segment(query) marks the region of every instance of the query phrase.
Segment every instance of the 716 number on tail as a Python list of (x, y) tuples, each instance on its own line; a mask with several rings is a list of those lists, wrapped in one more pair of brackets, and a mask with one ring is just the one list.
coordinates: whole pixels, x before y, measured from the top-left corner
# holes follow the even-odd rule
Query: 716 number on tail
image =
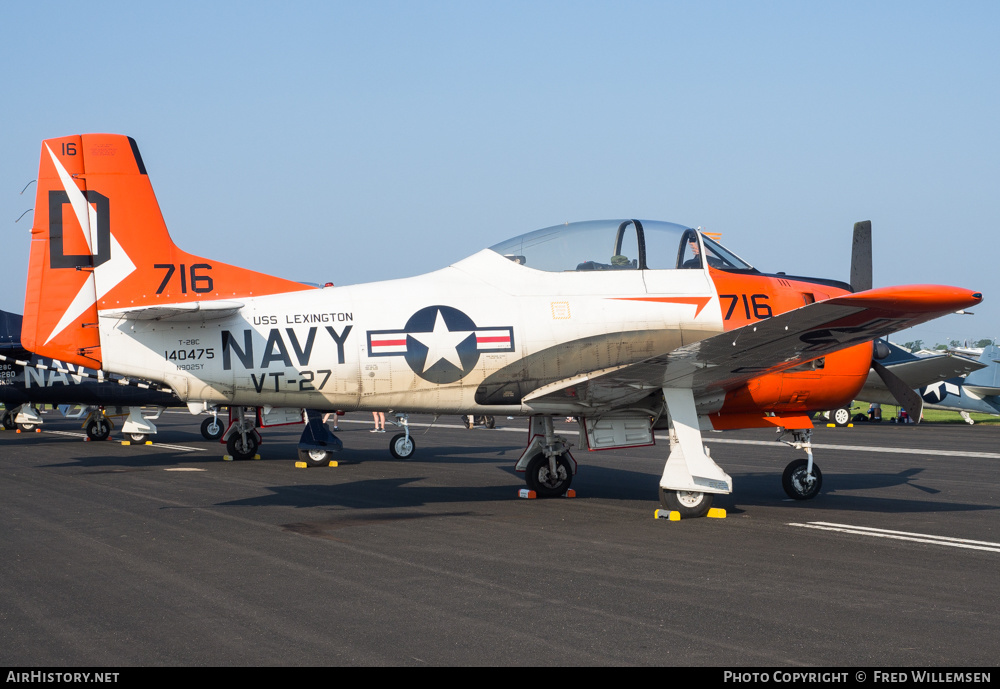
[(175, 272), (179, 273), (180, 287), (180, 293), (188, 293), (188, 286), (194, 293), (205, 293), (213, 291), (214, 287), (213, 278), (205, 272), (212, 270), (212, 265), (204, 263), (193, 264), (188, 268), (183, 264), (154, 264), (154, 269), (162, 269), (167, 271), (156, 292), (158, 295), (164, 292)]

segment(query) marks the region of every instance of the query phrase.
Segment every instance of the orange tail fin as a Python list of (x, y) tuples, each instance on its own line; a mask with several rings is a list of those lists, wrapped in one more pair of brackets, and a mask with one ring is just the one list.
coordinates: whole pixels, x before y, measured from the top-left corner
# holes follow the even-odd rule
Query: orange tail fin
[(101, 360), (97, 312), (103, 310), (247, 297), (311, 289), (306, 285), (194, 256), (178, 249), (169, 236), (135, 141), (122, 135), (92, 134), (45, 140), (41, 149), (22, 335), (23, 345), (31, 351), (64, 361), (100, 368)]

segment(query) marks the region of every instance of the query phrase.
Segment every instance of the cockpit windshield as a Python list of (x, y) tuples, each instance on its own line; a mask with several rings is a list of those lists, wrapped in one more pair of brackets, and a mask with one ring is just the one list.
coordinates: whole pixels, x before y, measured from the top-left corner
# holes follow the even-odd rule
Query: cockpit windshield
[[(655, 221), (626, 219), (579, 222), (545, 228), (513, 238), (490, 247), (494, 251), (517, 263), (539, 270), (555, 272), (563, 271), (673, 269), (702, 267), (698, 231), (677, 224)], [(739, 271), (754, 271), (750, 265), (708, 237), (702, 234), (702, 241), (709, 266), (720, 270)]]

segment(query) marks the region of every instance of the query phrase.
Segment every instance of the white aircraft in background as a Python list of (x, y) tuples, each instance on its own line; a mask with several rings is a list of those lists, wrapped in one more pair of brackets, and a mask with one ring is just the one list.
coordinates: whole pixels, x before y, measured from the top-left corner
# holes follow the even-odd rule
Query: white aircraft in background
[[(291, 409), (307, 422), (298, 446), (303, 459), (318, 466), (343, 445), (320, 421), (320, 411), (401, 409), (410, 412), (529, 416), (529, 441), (516, 466), (541, 496), (566, 492), (577, 469), (568, 440), (554, 432), (553, 417), (577, 416), (587, 450), (652, 445), (655, 429), (670, 429), (670, 450), (659, 485), (662, 505), (685, 516), (705, 515), (715, 494), (732, 492), (732, 480), (709, 456), (700, 438), (702, 429), (776, 427), (792, 435), (789, 444), (807, 453), (787, 466), (782, 485), (796, 499), (815, 497), (823, 479), (811, 453), (811, 411), (837, 408), (855, 397), (872, 363), (872, 339), (981, 302), (981, 294), (965, 289), (926, 285), (871, 289), (870, 224), (859, 223), (851, 285), (833, 280), (764, 274), (708, 236), (682, 225), (629, 219), (564, 224), (512, 238), (443, 269), (419, 277), (342, 287), (316, 288), (188, 254), (171, 242), (135, 141), (120, 135), (94, 134), (46, 140), (42, 143), (22, 338), (26, 347), (45, 356), (166, 384), (194, 410), (225, 404), (238, 410), (224, 437), (233, 456), (253, 456), (261, 437), (240, 408)], [(415, 447), (407, 431), (392, 439), (393, 454), (407, 458)]]

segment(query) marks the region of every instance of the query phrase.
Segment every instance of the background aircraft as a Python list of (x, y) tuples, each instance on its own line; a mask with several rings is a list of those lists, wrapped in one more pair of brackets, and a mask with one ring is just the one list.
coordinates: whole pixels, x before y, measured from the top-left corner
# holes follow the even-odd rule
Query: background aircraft
[[(670, 429), (670, 450), (659, 485), (662, 505), (688, 516), (705, 515), (715, 494), (732, 492), (732, 480), (704, 450), (701, 429), (778, 427), (792, 437), (787, 443), (807, 454), (786, 466), (782, 487), (799, 500), (816, 496), (823, 478), (812, 456), (810, 412), (844, 404), (855, 396), (873, 365), (895, 394), (914, 395), (896, 377), (872, 360), (872, 339), (981, 302), (982, 294), (965, 289), (928, 285), (871, 289), (870, 223), (856, 230), (851, 282), (763, 273), (697, 230), (670, 223), (625, 219), (566, 224), (516, 236), (435, 273), (389, 282), (319, 289), (188, 254), (171, 241), (135, 141), (119, 135), (84, 135), (45, 140), (41, 151), (25, 307), (23, 341), (31, 350), (66, 361), (160, 381), (190, 404), (228, 404), (238, 411), (225, 436), (233, 456), (251, 456), (260, 441), (242, 406), (305, 408), (309, 420), (299, 442), (300, 457), (319, 465), (343, 445), (322, 423), (318, 411), (399, 409), (435, 413), (528, 415), (530, 441), (516, 464), (530, 488), (545, 496), (565, 493), (577, 468), (567, 438), (555, 434), (552, 417), (577, 416), (586, 448), (595, 450), (652, 444), (654, 429)], [(413, 453), (408, 433), (393, 438), (391, 448), (400, 457)]]
[[(0, 401), (4, 406), (0, 420), (6, 429), (33, 430), (45, 421), (35, 405), (49, 404), (70, 411), (67, 407), (82, 407), (81, 415), (87, 436), (93, 440), (105, 440), (112, 431), (114, 416), (125, 416), (121, 429), (130, 442), (141, 442), (156, 432), (155, 417), (143, 417), (141, 407), (152, 406), (160, 409), (184, 405), (172, 392), (144, 382), (130, 382), (117, 375), (106, 376), (100, 371), (37, 356), (23, 348), (20, 341), (22, 316), (0, 310)], [(218, 426), (223, 422), (206, 419), (204, 426), (213, 422)], [(221, 437), (222, 428), (218, 428), (216, 438)]]
[[(967, 422), (972, 423), (969, 413), (980, 413), (1000, 415), (1000, 349), (995, 344), (985, 347), (977, 362), (952, 353), (919, 358), (892, 343), (885, 343), (890, 352), (883, 362), (886, 367), (915, 388), (926, 408), (950, 410), (962, 413)], [(881, 379), (875, 376), (870, 376), (856, 399), (885, 404), (897, 404), (896, 400)], [(911, 414), (912, 419), (920, 418)]]

